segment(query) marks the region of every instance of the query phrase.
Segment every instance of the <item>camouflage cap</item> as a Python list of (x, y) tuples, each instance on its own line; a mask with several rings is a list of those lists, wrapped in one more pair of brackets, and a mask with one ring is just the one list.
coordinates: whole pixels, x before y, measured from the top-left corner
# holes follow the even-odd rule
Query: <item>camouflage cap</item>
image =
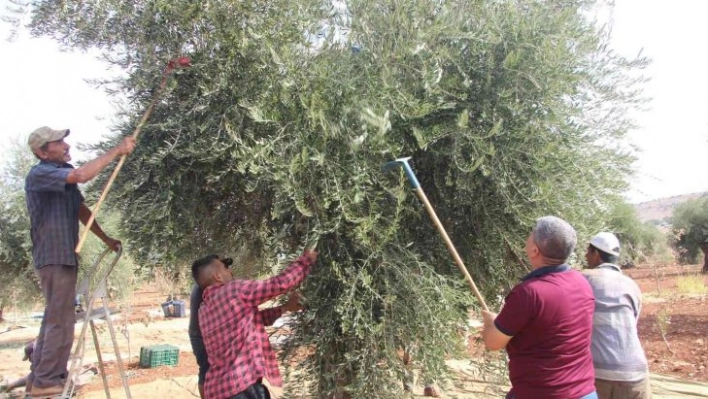
[(69, 129), (54, 130), (46, 126), (44, 126), (37, 129), (30, 134), (28, 141), (28, 145), (33, 151), (38, 149), (45, 145), (46, 143), (63, 139), (65, 137), (70, 133)]

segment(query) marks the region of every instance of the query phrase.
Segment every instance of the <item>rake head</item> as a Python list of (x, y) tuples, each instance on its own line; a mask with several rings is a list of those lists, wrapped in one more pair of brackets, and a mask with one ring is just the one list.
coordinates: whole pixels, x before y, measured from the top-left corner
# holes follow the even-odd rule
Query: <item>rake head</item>
[(419, 189), (420, 185), (409, 163), (410, 157), (403, 157), (396, 160), (387, 162), (382, 168), (383, 172), (388, 172), (402, 166), (411, 184), (414, 189)]

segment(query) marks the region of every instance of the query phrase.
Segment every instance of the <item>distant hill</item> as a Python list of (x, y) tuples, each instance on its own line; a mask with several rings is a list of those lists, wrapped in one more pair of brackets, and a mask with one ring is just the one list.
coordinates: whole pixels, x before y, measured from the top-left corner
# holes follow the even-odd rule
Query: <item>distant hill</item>
[(653, 200), (634, 205), (640, 219), (641, 221), (662, 221), (671, 217), (676, 206), (688, 200), (697, 198), (708, 193), (692, 193)]

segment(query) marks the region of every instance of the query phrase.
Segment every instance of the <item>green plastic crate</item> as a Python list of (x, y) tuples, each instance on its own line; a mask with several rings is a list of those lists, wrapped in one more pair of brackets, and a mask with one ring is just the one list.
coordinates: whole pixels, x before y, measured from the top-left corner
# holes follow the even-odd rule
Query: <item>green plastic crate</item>
[(152, 345), (154, 346), (141, 347), (140, 354), (140, 366), (146, 368), (152, 368), (162, 366), (175, 366), (178, 364), (179, 354), (179, 348), (171, 345)]

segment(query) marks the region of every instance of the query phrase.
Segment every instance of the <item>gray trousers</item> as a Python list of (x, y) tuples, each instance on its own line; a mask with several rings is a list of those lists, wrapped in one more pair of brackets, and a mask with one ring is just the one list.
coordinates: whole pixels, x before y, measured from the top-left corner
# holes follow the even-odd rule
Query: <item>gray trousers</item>
[(63, 385), (67, 374), (67, 364), (72, 348), (74, 337), (75, 315), (75, 301), (78, 267), (62, 265), (47, 265), (36, 270), (37, 272), (45, 301), (45, 310), (32, 359), (31, 371), (28, 380), (28, 386), (34, 386), (45, 388)]
[(606, 380), (596, 379), (595, 384), (599, 399), (650, 399), (652, 396), (649, 378), (648, 377), (637, 382), (610, 381)]

